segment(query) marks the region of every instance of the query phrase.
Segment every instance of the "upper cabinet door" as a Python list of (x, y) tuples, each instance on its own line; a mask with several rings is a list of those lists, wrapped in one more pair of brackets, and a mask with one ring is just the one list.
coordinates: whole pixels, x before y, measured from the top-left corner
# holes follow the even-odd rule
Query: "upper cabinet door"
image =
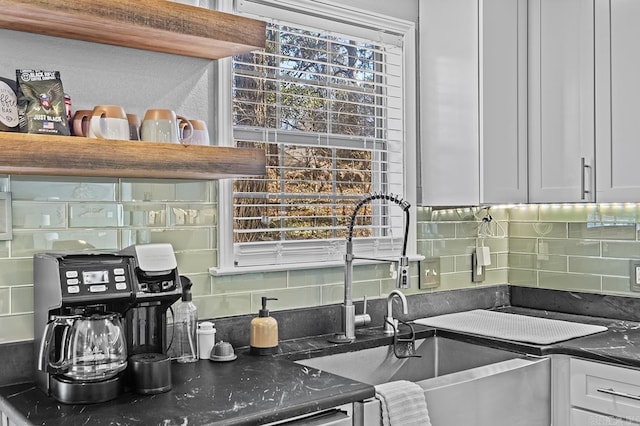
[(485, 0), (480, 2), (480, 55), (479, 119), (480, 141), (480, 203), (492, 204), (528, 202), (527, 167), (527, 0)]
[(637, 162), (640, 157), (640, 51), (637, 44), (640, 39), (640, 0), (596, 0), (596, 118), (598, 171), (597, 176), (597, 199), (602, 202), (640, 202), (640, 174)]
[(526, 0), (420, 0), (420, 99), (421, 201), (423, 205), (474, 205), (485, 203), (525, 202), (527, 196), (526, 129)]
[(478, 0), (425, 0), (419, 2), (420, 14), (420, 145), (421, 157), (420, 170), (422, 187), (421, 200), (422, 205), (477, 205), (479, 201), (478, 85)]
[(594, 120), (594, 0), (529, 0), (529, 202), (581, 202), (595, 201), (594, 184), (595, 165), (594, 160), (595, 143)]

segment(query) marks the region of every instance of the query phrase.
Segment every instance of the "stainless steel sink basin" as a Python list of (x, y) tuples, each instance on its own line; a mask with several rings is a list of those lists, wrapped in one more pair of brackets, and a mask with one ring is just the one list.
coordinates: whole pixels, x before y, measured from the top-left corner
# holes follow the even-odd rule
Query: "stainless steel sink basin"
[(399, 359), (395, 357), (392, 346), (384, 346), (340, 354), (332, 355), (297, 361), (298, 363), (355, 380), (373, 385), (399, 380), (408, 380), (414, 382), (419, 382), (428, 379), (521, 357), (523, 356), (516, 353), (439, 337), (416, 340), (416, 353), (422, 356), (418, 358), (409, 358)]
[[(418, 384), (424, 389), (432, 425), (512, 426), (549, 426), (551, 417), (550, 398), (550, 360), (440, 337), (416, 340), (416, 352), (423, 357), (398, 359), (395, 355), (391, 346), (385, 346), (297, 361), (303, 365), (373, 385), (399, 380), (408, 380)], [(379, 403), (376, 399), (360, 403), (364, 426), (379, 424)]]

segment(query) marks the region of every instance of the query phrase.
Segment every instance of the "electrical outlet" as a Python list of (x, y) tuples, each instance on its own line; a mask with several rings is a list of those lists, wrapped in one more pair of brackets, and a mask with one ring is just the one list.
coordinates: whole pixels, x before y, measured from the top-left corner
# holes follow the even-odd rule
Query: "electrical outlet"
[(422, 289), (435, 288), (440, 286), (440, 257), (431, 257), (423, 260), (419, 262), (420, 275), (419, 284), (419, 288)]
[(471, 261), (472, 269), (472, 282), (483, 282), (485, 279), (485, 266), (478, 265), (478, 257), (475, 251), (472, 254), (472, 263)]
[(630, 290), (636, 292), (640, 292), (640, 260), (630, 260)]

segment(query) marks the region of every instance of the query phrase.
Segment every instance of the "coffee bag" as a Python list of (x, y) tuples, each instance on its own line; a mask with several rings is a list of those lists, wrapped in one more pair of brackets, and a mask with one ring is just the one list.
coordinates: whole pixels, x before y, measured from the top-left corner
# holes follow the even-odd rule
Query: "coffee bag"
[(19, 68), (16, 72), (17, 82), (17, 96), (20, 131), (24, 133), (54, 134), (68, 136), (70, 135), (66, 111), (63, 87), (59, 71), (25, 70)]

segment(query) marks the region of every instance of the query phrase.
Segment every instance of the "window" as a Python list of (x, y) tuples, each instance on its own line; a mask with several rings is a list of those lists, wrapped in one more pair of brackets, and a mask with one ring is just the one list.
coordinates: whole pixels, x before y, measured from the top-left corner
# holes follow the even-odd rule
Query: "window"
[[(237, 267), (337, 260), (342, 260), (350, 217), (358, 201), (370, 193), (388, 193), (405, 196), (405, 144), (403, 91), (405, 54), (401, 36), (339, 20), (319, 18), (306, 7), (307, 14), (264, 7), (270, 1), (241, 2), (246, 11), (261, 14), (271, 11), (279, 20), (268, 20), (266, 50), (234, 57), (231, 62), (233, 139), (236, 146), (263, 148), (267, 155), (267, 176), (234, 180), (228, 194), (232, 199), (233, 264)], [(359, 211), (354, 234), (358, 253), (366, 252), (380, 256), (399, 252), (404, 228), (402, 209), (376, 200)], [(318, 2), (298, 2), (298, 6), (318, 6)]]

